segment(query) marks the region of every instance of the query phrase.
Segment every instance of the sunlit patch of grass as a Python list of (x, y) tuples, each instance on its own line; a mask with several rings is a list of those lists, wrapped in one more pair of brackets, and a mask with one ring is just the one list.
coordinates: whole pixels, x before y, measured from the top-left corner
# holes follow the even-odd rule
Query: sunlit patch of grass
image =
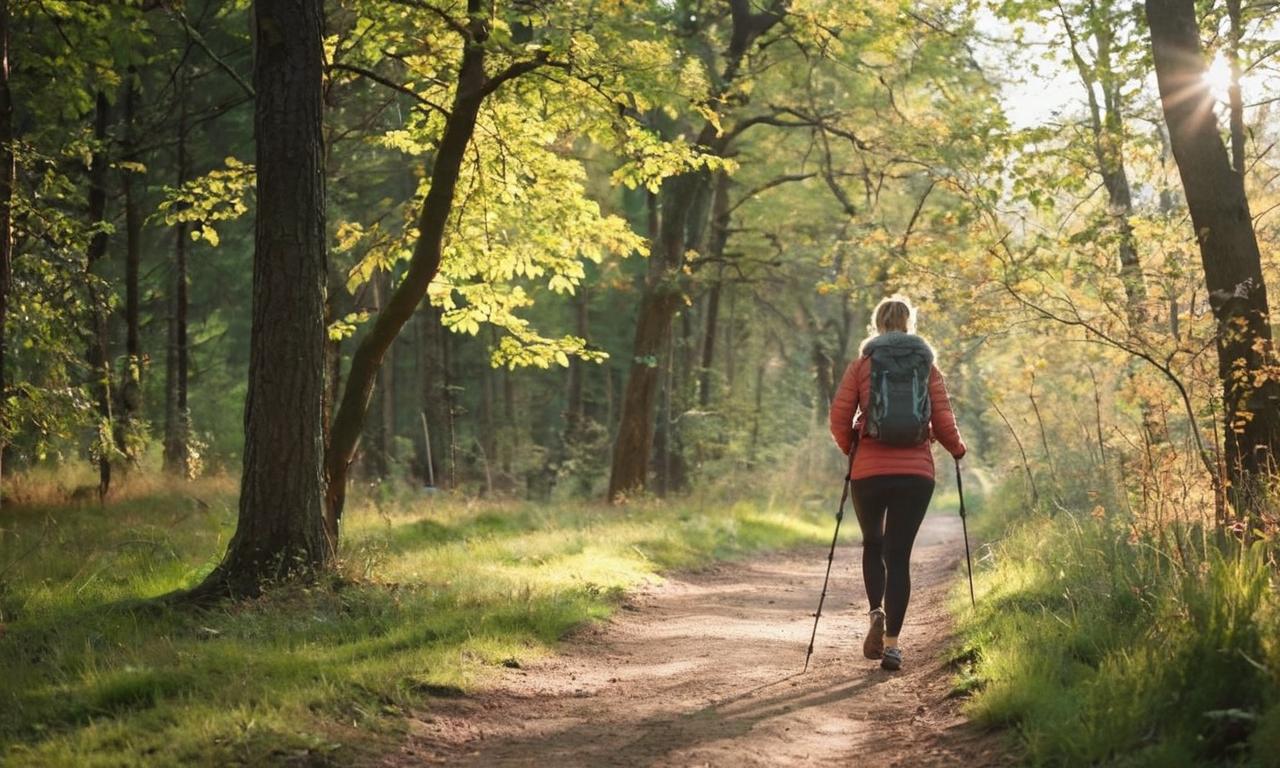
[(1267, 764), (1277, 755), (1275, 733), (1264, 726), (1280, 720), (1280, 601), (1276, 597), (1276, 574), (1267, 563), (1274, 554), (1264, 542), (1245, 550), (1237, 543), (1188, 545), (1184, 536), (1185, 561), (1145, 538), (1133, 538), (1128, 527), (1117, 517), (1061, 512), (1057, 516), (1023, 515), (993, 544), (977, 575), (978, 608), (970, 611), (967, 593), (956, 596), (956, 612), (962, 617), (957, 686), (974, 695), (967, 710), (980, 723), (1014, 728), (1031, 765), (1142, 765)]
[(202, 612), (170, 611), (139, 602), (194, 583), (216, 563), (234, 526), (234, 494), (220, 481), (107, 504), (6, 508), (0, 545), (0, 700), (0, 763), (39, 765), (264, 764), (344, 765), (396, 741), (407, 711), (428, 706), (431, 697), (465, 694), (504, 665), (522, 664), (547, 652), (577, 625), (607, 617), (628, 589), (659, 578), (664, 569), (692, 567), (766, 548), (820, 543), (830, 535), (830, 512), (757, 502), (635, 503), (619, 508), (588, 504), (550, 506), (511, 502), (479, 502), (402, 492), (351, 504), (339, 576), (314, 586), (277, 588), (261, 598)]

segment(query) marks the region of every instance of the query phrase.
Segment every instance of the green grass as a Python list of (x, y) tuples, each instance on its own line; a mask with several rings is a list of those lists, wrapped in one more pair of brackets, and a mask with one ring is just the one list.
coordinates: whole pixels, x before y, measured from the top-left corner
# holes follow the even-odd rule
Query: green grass
[(770, 502), (635, 504), (624, 507), (477, 502), (418, 496), (354, 504), (347, 517), (341, 577), (311, 588), (281, 588), (259, 599), (204, 612), (178, 612), (139, 607), (138, 600), (194, 584), (214, 566), (234, 528), (234, 490), (226, 482), (157, 488), (117, 503), (100, 506), (6, 508), (0, 521), (0, 623), (0, 765), (251, 765), (289, 763), (346, 765), (395, 744), (409, 709), (429, 707), (431, 697), (456, 695), (476, 687), (503, 664), (517, 664), (546, 653), (572, 628), (609, 615), (626, 589), (654, 579), (665, 569), (690, 567), (763, 549), (821, 542), (831, 534), (828, 504), (781, 506)]
[[(1217, 546), (1190, 529), (1166, 529), (1163, 542), (1137, 536), (1119, 514), (1027, 514), (1008, 499), (997, 504), (983, 530), (993, 543), (978, 574), (978, 610), (956, 607), (962, 617), (959, 689), (975, 694), (967, 710), (981, 724), (1013, 727), (1031, 765), (1163, 766), (1280, 764), (1280, 611), (1272, 544)], [(992, 533), (1017, 518), (997, 539)], [(1180, 547), (1168, 540), (1180, 535)]]

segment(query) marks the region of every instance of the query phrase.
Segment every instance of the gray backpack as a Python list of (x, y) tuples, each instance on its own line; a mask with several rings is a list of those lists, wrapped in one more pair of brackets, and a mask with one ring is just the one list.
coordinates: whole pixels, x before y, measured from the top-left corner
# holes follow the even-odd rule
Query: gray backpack
[(932, 361), (932, 355), (927, 348), (911, 344), (874, 344), (867, 347), (866, 355), (870, 360), (870, 404), (867, 410), (864, 434), (886, 445), (905, 447), (920, 445), (928, 440), (931, 412), (929, 389)]

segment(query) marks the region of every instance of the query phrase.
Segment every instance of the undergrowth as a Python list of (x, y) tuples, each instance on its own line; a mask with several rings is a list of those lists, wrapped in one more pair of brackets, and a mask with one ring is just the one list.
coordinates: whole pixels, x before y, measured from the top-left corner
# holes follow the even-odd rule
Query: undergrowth
[(429, 707), (430, 697), (464, 694), (500, 665), (516, 665), (546, 652), (573, 627), (608, 616), (626, 589), (655, 578), (664, 569), (692, 566), (765, 548), (820, 542), (830, 533), (828, 505), (770, 501), (635, 503), (622, 507), (469, 501), (407, 492), (367, 498), (347, 514), (342, 566), (337, 577), (320, 585), (274, 589), (259, 599), (204, 612), (158, 610), (144, 599), (192, 585), (214, 566), (234, 528), (235, 496), (228, 482), (173, 486), (105, 505), (8, 507), (0, 524), (0, 763), (16, 765), (345, 765), (395, 743), (409, 710)]
[(1077, 504), (1055, 514), (1026, 512), (1016, 483), (1006, 485), (988, 505), (979, 533), (992, 544), (983, 550), (977, 575), (978, 610), (960, 606), (962, 646), (957, 653), (962, 669), (957, 688), (975, 694), (967, 710), (980, 724), (1014, 727), (1030, 764), (1160, 766), (1280, 765), (1280, 617), (1274, 541), (1244, 545), (1233, 539), (1220, 540), (1198, 526), (1170, 525), (1140, 534), (1125, 514)]

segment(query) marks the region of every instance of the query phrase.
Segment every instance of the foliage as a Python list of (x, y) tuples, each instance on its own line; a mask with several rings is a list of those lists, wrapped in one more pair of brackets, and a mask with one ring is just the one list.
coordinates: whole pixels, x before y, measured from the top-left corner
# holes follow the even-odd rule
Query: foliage
[(1016, 494), (988, 507), (987, 532), (1009, 528), (984, 554), (978, 578), (978, 611), (964, 619), (959, 657), (968, 665), (963, 685), (979, 690), (968, 710), (982, 724), (1015, 726), (1032, 765), (1113, 764), (1142, 765), (1266, 764), (1273, 754), (1269, 726), (1280, 712), (1276, 677), (1280, 607), (1275, 601), (1274, 540), (1243, 546), (1237, 541), (1215, 542), (1202, 525), (1174, 524), (1154, 532), (1138, 533), (1133, 519), (1117, 510), (1073, 508), (1056, 515), (1027, 514)]

